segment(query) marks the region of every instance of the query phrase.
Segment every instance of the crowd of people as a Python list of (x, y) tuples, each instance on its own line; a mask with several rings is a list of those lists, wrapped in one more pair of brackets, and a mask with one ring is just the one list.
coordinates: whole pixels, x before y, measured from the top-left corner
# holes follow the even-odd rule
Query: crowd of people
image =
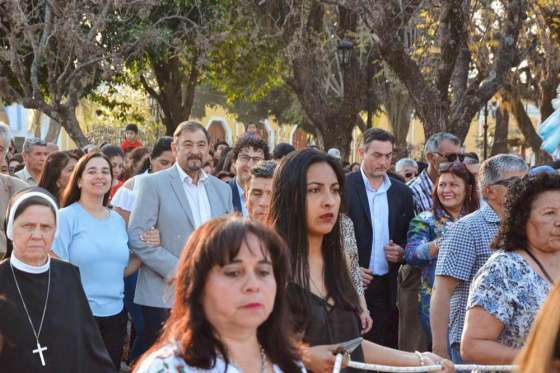
[[(345, 164), (338, 149), (323, 151), (314, 146), (298, 151), (283, 142), (271, 151), (254, 125), (232, 146), (222, 141), (212, 144), (206, 128), (194, 120), (180, 123), (172, 137), (159, 138), (150, 150), (143, 145), (136, 125), (127, 125), (123, 142), (62, 151), (38, 138), (27, 138), (18, 155), (8, 126), (0, 123), (0, 206), (3, 228), (0, 234), (0, 250), (6, 257), (0, 264), (0, 366), (10, 372), (114, 372), (131, 365), (136, 373), (185, 372), (194, 369), (216, 372), (331, 372), (338, 352), (355, 361), (398, 366), (442, 365), (442, 372), (454, 372), (454, 363), (518, 364), (523, 372), (534, 372), (539, 362), (552, 373), (560, 359), (558, 291), (553, 288), (560, 275), (560, 176), (552, 166), (529, 167), (521, 157), (503, 153), (480, 162), (476, 154), (464, 152), (460, 139), (449, 133), (437, 133), (426, 140), (422, 162), (407, 158), (393, 162), (395, 139), (389, 132), (376, 128), (365, 131), (359, 150), (360, 163)], [(348, 341), (356, 341), (354, 350), (343, 350)]]

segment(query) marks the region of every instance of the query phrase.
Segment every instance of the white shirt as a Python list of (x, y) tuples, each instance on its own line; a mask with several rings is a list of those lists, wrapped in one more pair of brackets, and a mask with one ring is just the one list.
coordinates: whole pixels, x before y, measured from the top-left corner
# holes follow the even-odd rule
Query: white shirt
[(211, 219), (211, 208), (206, 189), (204, 185), (209, 176), (201, 169), (201, 175), (197, 184), (193, 184), (192, 178), (176, 163), (176, 165), (185, 193), (193, 216), (195, 227), (196, 228)]
[(244, 218), (248, 218), (249, 216), (249, 214), (246, 205), (245, 192), (238, 182), (237, 177), (236, 179), (236, 183), (238, 191), (240, 198), (241, 211)]
[(373, 188), (363, 170), (361, 169), (362, 178), (365, 185), (371, 218), (372, 230), (373, 233), (371, 254), (369, 268), (373, 274), (379, 276), (386, 275), (389, 271), (389, 266), (385, 254), (384, 247), (388, 244), (390, 239), (389, 228), (389, 210), (387, 192), (391, 186), (390, 178), (385, 174), (384, 180), (377, 190)]

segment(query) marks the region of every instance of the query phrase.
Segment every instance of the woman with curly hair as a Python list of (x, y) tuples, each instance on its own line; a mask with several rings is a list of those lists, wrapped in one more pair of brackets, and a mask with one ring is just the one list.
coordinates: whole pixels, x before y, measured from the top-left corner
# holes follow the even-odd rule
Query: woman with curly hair
[(465, 326), (462, 337), (461, 350), (462, 357), (468, 361), (485, 364), (510, 364), (515, 358), (526, 341), (531, 326), (537, 312), (545, 300), (554, 282), (560, 278), (560, 175), (541, 174), (537, 176), (527, 176), (515, 181), (510, 187), (506, 203), (506, 211), (497, 236), (493, 244), (494, 249), (501, 249), (493, 254), (475, 277), (470, 290)]

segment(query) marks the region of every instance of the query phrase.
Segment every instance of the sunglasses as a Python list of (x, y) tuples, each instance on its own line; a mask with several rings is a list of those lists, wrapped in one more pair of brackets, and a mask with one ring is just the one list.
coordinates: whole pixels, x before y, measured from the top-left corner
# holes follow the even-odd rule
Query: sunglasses
[(440, 164), (439, 169), (440, 173), (442, 173), (454, 171), (468, 171), (468, 170), (463, 162), (455, 160), (457, 161), (449, 162), (445, 162)]

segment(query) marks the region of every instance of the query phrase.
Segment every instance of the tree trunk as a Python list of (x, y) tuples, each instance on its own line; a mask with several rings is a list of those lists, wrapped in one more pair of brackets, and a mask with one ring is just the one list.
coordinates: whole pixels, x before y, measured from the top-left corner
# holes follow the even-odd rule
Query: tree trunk
[[(197, 65), (198, 56), (194, 56), (189, 62), (190, 66), (183, 66), (180, 56), (173, 56), (167, 59), (163, 59), (156, 56), (152, 56), (152, 68), (156, 82), (158, 87), (157, 91), (149, 85), (145, 79), (141, 79), (144, 87), (150, 95), (156, 99), (161, 108), (163, 113), (162, 120), (166, 128), (166, 134), (171, 136), (179, 123), (189, 119), (194, 101), (195, 89), (197, 85), (199, 72)], [(183, 71), (188, 68), (190, 70), (188, 74)]]
[(55, 120), (51, 118), (49, 118), (49, 122), (48, 131), (46, 135), (45, 140), (47, 142), (51, 142), (56, 143), (60, 134), (61, 130), (61, 126), (60, 123)]
[(508, 153), (508, 144), (509, 116), (509, 112), (507, 106), (503, 102), (497, 107), (496, 114), (496, 124), (494, 136), (494, 142), (491, 151), (491, 156), (504, 153)]
[(560, 79), (557, 77), (552, 77), (551, 79), (547, 79), (540, 82), (541, 94), (539, 107), (541, 116), (541, 123), (547, 119), (554, 111), (552, 104), (552, 100), (556, 97), (556, 89), (560, 83)]
[[(352, 141), (351, 132), (346, 131), (342, 130), (331, 130), (322, 132), (322, 140), (325, 152), (326, 151), (331, 148), (336, 148), (340, 151), (342, 160), (348, 160), (350, 155), (351, 149), (351, 145)], [(334, 122), (326, 124), (325, 123), (325, 127), (335, 129), (337, 128), (338, 123)]]
[(393, 89), (389, 89), (383, 96), (383, 103), (393, 134), (395, 137), (395, 153), (402, 157), (408, 155), (408, 152), (406, 140), (410, 126), (412, 114), (414, 109), (412, 102), (406, 90), (397, 88)]
[(66, 131), (69, 136), (78, 148), (82, 148), (89, 143), (81, 128), (75, 113), (75, 107), (70, 109), (62, 110), (60, 112), (56, 112), (48, 113), (48, 115), (59, 123)]
[(40, 138), (41, 136), (41, 118), (42, 114), (41, 111), (37, 110), (33, 110), (31, 121), (28, 130), (32, 133), (34, 137)]
[(511, 105), (511, 111), (517, 122), (518, 126), (524, 137), (526, 142), (531, 148), (534, 154), (535, 154), (536, 164), (540, 164), (544, 160), (545, 156), (541, 150), (542, 139), (538, 135), (531, 120), (527, 113), (519, 95), (515, 88), (510, 86), (506, 92), (506, 96)]

